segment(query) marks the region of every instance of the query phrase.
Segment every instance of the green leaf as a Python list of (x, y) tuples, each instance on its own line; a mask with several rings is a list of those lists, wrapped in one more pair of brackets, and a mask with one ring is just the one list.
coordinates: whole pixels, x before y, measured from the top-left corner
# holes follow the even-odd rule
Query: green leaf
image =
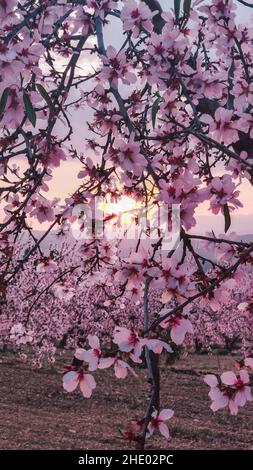
[(8, 87), (6, 88), (5, 88), (2, 94), (2, 96), (0, 102), (0, 115), (4, 112), (7, 102), (10, 88)]
[(224, 206), (224, 210), (225, 226), (225, 233), (227, 232), (231, 224), (231, 218), (228, 205), (227, 206), (227, 202)]
[(191, 4), (191, 0), (184, 0), (183, 8), (184, 14), (187, 18), (188, 18), (190, 14)]
[(53, 111), (54, 107), (53, 103), (49, 95), (45, 89), (41, 84), (37, 84), (36, 86), (38, 91), (43, 98), (46, 102), (51, 110)]
[(155, 126), (157, 113), (159, 108), (160, 98), (159, 96), (155, 101), (152, 106), (151, 112), (152, 118), (152, 123), (154, 129)]
[(23, 100), (27, 116), (34, 128), (36, 124), (36, 114), (30, 99), (29, 95), (25, 92), (23, 94)]
[(176, 21), (178, 21), (180, 14), (180, 6), (181, 0), (174, 0), (174, 8)]

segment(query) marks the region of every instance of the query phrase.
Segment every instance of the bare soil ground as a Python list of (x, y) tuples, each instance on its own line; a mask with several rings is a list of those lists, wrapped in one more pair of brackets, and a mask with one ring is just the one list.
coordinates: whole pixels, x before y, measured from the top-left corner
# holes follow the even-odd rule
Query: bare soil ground
[[(78, 390), (70, 395), (63, 391), (60, 374), (63, 368), (63, 358), (59, 359), (54, 369), (33, 370), (28, 364), (23, 363), (11, 354), (1, 354), (0, 359), (0, 449), (128, 449), (129, 445), (121, 439), (118, 431), (127, 420), (141, 417), (147, 403), (148, 387), (145, 370), (139, 370), (139, 380), (132, 377), (122, 380), (116, 380), (112, 371), (101, 371), (96, 375), (97, 387), (91, 399), (84, 399)], [(203, 374), (218, 371), (220, 366), (228, 370), (232, 360), (226, 357), (221, 357), (218, 364), (217, 358), (194, 355), (180, 361), (173, 367), (165, 366), (161, 369), (163, 383), (161, 401), (162, 407), (172, 407), (176, 412), (170, 423), (172, 439), (169, 443), (159, 436), (149, 441), (146, 448), (153, 449), (253, 449), (253, 421), (252, 404), (247, 404), (236, 417), (230, 416), (227, 410), (220, 411), (214, 415), (209, 408), (208, 388), (203, 382)]]

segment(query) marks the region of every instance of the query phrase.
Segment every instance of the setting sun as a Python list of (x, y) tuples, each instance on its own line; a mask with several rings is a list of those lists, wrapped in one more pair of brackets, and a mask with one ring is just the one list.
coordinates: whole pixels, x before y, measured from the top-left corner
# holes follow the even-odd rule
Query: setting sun
[(119, 198), (116, 202), (107, 197), (104, 202), (100, 203), (100, 209), (104, 211), (104, 216), (116, 215), (120, 221), (121, 225), (127, 225), (131, 223), (137, 215), (139, 211), (142, 206), (142, 203), (130, 197), (124, 195)]

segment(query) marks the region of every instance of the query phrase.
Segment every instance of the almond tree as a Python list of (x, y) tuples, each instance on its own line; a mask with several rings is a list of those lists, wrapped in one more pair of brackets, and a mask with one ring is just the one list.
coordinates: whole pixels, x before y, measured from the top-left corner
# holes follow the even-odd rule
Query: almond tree
[[(204, 201), (213, 214), (223, 213), (225, 233), (230, 228), (232, 212), (241, 208), (240, 184), (252, 184), (253, 167), (252, 152), (253, 125), (252, 114), (252, 29), (250, 25), (238, 25), (236, 19), (236, 3), (229, 0), (174, 1), (174, 10), (164, 12), (158, 1), (64, 0), (32, 1), (0, 0), (0, 43), (1, 79), (0, 83), (1, 149), (0, 161), (2, 220), (1, 225), (1, 310), (5, 310), (8, 289), (32, 257), (36, 256), (39, 269), (49, 269), (57, 262), (55, 253), (45, 256), (43, 242), (53, 230), (66, 237), (75, 222), (85, 229), (84, 208), (90, 207), (92, 218), (90, 238), (83, 243), (84, 263), (75, 264), (55, 277), (53, 268), (46, 289), (70, 277), (77, 269), (81, 270), (80, 277), (106, 269), (107, 279), (120, 284), (117, 292), (110, 301), (134, 289), (143, 300), (142, 331), (132, 331), (118, 325), (111, 340), (118, 346), (120, 360), (122, 352), (134, 362), (139, 361), (144, 348), (151, 387), (151, 397), (145, 414), (131, 435), (141, 449), (145, 446), (145, 438), (158, 428), (167, 439), (169, 435), (164, 421), (173, 416), (169, 408), (160, 412), (159, 396), (160, 382), (157, 355), (167, 347), (160, 336), (161, 328), (178, 328), (173, 338), (183, 338), (191, 329), (187, 314), (191, 305), (198, 300), (207, 304), (213, 297), (219, 302), (230, 281), (240, 282), (237, 272), (243, 265), (252, 263), (252, 244), (212, 235), (193, 235), (190, 231), (196, 224), (196, 210)], [(163, 250), (165, 234), (158, 222), (155, 241), (146, 254), (141, 253), (141, 240), (136, 240), (136, 254), (125, 260), (119, 252), (115, 257), (106, 254), (115, 243), (102, 242), (96, 231), (94, 210), (95, 198), (105, 196), (118, 199), (123, 194), (141, 202), (147, 214), (152, 206), (167, 210), (167, 224), (170, 230), (173, 220), (173, 205), (180, 206), (180, 249)], [(59, 198), (50, 199), (47, 195), (49, 186), (53, 184), (53, 170), (70, 158), (82, 165), (75, 191), (63, 201)], [(215, 244), (223, 243), (234, 252), (226, 267), (214, 262), (207, 273), (202, 264), (209, 261), (197, 250), (195, 240), (203, 240)], [(64, 377), (64, 387), (70, 391), (79, 384), (86, 397), (94, 389), (94, 383), (76, 355), (71, 370)], [(151, 289), (162, 290), (161, 297), (164, 308), (158, 318), (151, 318), (149, 301)], [(75, 113), (81, 116), (86, 147), (81, 152), (76, 144)], [(245, 398), (237, 393), (238, 384), (231, 374), (223, 384), (236, 392), (236, 404), (241, 406)], [(18, 257), (13, 255), (21, 236), (30, 236), (30, 247)], [(47, 225), (42, 235), (38, 238), (35, 228), (38, 223)], [(243, 368), (240, 387), (245, 387), (249, 381)], [(98, 367), (100, 363), (100, 354), (95, 347)], [(143, 232), (150, 235), (148, 223)], [(251, 7), (250, 3), (239, 0), (246, 7)], [(190, 265), (185, 262), (190, 255), (192, 261)], [(114, 31), (119, 32), (115, 41)]]

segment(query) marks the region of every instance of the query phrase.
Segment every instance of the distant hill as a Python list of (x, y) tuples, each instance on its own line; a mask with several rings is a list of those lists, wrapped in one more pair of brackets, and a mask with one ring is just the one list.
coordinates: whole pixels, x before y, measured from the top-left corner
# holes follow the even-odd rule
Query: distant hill
[[(224, 217), (221, 215), (215, 215), (209, 214), (211, 215), (200, 215), (196, 217), (197, 223), (195, 227), (190, 231), (193, 233), (204, 233), (213, 230), (217, 236), (220, 234), (224, 233)], [(231, 226), (228, 232), (234, 232), (238, 234), (238, 235), (253, 234), (253, 214), (245, 215), (233, 215), (232, 213), (231, 220)]]
[[(41, 246), (46, 255), (51, 247), (54, 248), (62, 245), (62, 243), (74, 244), (76, 241), (72, 235), (69, 235), (65, 238), (61, 237), (57, 237), (55, 230), (48, 235), (46, 239), (42, 241)], [(127, 239), (120, 241), (120, 245), (121, 256), (125, 257), (129, 256), (131, 252), (135, 252), (138, 240), (129, 240)], [(212, 250), (206, 250), (202, 248), (200, 250), (198, 240), (193, 240), (193, 244), (201, 255), (210, 259), (214, 261), (214, 256)], [(243, 235), (237, 235), (237, 239), (248, 243), (253, 242), (253, 234), (247, 234)], [(151, 248), (151, 245), (155, 243), (155, 240), (146, 239), (141, 241), (141, 245), (146, 249)], [(34, 231), (34, 234), (37, 239), (41, 238), (43, 235), (43, 231)], [(28, 237), (27, 235), (23, 235), (22, 238), (24, 244), (26, 244)], [(217, 237), (225, 235), (217, 231), (215, 234)], [(205, 235), (202, 231), (201, 235)], [(207, 231), (211, 231), (208, 228)]]

